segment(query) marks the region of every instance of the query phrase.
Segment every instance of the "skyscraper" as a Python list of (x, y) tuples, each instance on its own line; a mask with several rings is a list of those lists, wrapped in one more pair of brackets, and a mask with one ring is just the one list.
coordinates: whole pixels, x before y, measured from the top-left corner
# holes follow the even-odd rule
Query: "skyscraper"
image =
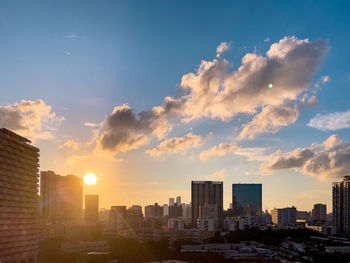
[(38, 183), (39, 149), (31, 146), (29, 140), (3, 128), (0, 131), (0, 210), (0, 262), (37, 262), (38, 250), (38, 230), (39, 208)]
[(81, 221), (83, 209), (83, 180), (80, 178), (73, 175), (61, 176), (56, 174), (52, 171), (42, 171), (40, 178), (40, 192), (42, 216), (53, 222), (76, 222)]
[(126, 206), (111, 206), (111, 209), (109, 215), (109, 225), (110, 229), (120, 231), (118, 230), (122, 230), (126, 228), (126, 220), (125, 222), (126, 216)]
[(234, 216), (245, 215), (259, 215), (262, 211), (262, 184), (232, 184), (232, 200), (233, 214)]
[(334, 182), (332, 185), (333, 212), (333, 218), (338, 234), (345, 234), (350, 235), (350, 174), (344, 177), (342, 182)]
[(325, 222), (326, 221), (327, 211), (326, 213), (327, 207), (326, 209), (326, 204), (314, 204), (314, 207), (312, 211), (312, 220), (317, 221), (321, 221)]
[(90, 223), (94, 223), (98, 222), (99, 203), (99, 196), (97, 195), (85, 195), (85, 222)]
[(221, 229), (223, 224), (223, 182), (211, 181), (192, 181), (191, 186), (191, 193), (192, 211), (191, 216), (192, 214), (192, 224), (194, 227), (197, 226), (197, 222), (200, 217), (200, 209), (203, 209), (205, 205), (216, 205), (217, 209), (216, 216), (217, 220), (215, 223), (215, 229)]
[(169, 198), (169, 206), (174, 205), (174, 198)]

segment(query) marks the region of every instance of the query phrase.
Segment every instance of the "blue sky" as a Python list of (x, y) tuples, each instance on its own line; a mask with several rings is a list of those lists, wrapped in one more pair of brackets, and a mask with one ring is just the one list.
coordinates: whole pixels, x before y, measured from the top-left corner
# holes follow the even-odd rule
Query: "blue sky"
[[(319, 114), (323, 116), (331, 113), (348, 111), (350, 107), (350, 57), (349, 53), (350, 3), (346, 1), (121, 1), (59, 1), (52, 3), (45, 1), (5, 1), (0, 8), (0, 59), (0, 86), (2, 91), (0, 106), (13, 105), (23, 100), (34, 101), (42, 99), (56, 115), (55, 120), (47, 121), (40, 119), (41, 128), (35, 128), (31, 134), (22, 130), (23, 135), (37, 137), (34, 144), (41, 148), (41, 170), (51, 169), (63, 174), (72, 173), (82, 177), (87, 172), (103, 173), (97, 185), (86, 187), (86, 193), (100, 193), (102, 206), (138, 203), (144, 205), (154, 202), (166, 203), (168, 197), (180, 194), (189, 202), (190, 180), (195, 179), (210, 179), (225, 180), (225, 208), (230, 201), (231, 182), (263, 182), (263, 206), (268, 209), (294, 204), (300, 209), (310, 210), (313, 203), (326, 202), (330, 212), (331, 180), (338, 180), (339, 173), (320, 178), (301, 171), (302, 166), (289, 169), (277, 169), (270, 175), (261, 175), (260, 166), (269, 160), (268, 155), (281, 150), (280, 156), (297, 148), (309, 147), (313, 142), (321, 143), (333, 134), (337, 134), (345, 146), (350, 140), (349, 127), (341, 125), (326, 131), (307, 126), (310, 120)], [(186, 123), (178, 119), (174, 121), (174, 126), (163, 138), (146, 134), (148, 142), (122, 153), (114, 153), (113, 158), (124, 160), (117, 162), (99, 155), (70, 164), (66, 161), (69, 156), (87, 156), (93, 154), (96, 141), (106, 128), (103, 124), (115, 107), (126, 103), (137, 113), (161, 105), (165, 96), (180, 97), (183, 93), (180, 87), (182, 77), (191, 72), (195, 73), (202, 60), (213, 61), (216, 55), (216, 49), (223, 41), (231, 47), (222, 56), (229, 64), (229, 72), (235, 71), (241, 64), (242, 57), (249, 53), (265, 56), (271, 45), (286, 37), (293, 37), (303, 40), (307, 38), (311, 43), (319, 40), (327, 42), (327, 53), (311, 76), (310, 89), (319, 84), (316, 95), (318, 103), (302, 111), (295, 121), (271, 133), (261, 133), (251, 140), (236, 141), (236, 137), (251, 117), (241, 113), (225, 121), (203, 116)], [(198, 160), (200, 153), (222, 143), (235, 143), (244, 148), (266, 147), (265, 161), (250, 161), (238, 154), (227, 154), (205, 161)], [(189, 132), (202, 137), (201, 142), (193, 148), (156, 157), (150, 157), (145, 151), (156, 147), (165, 140), (183, 136)], [(59, 147), (67, 140), (78, 142), (76, 147)], [(223, 179), (213, 178), (212, 174), (224, 170)], [(103, 125), (98, 127), (85, 127), (85, 121)], [(46, 132), (46, 136), (35, 136), (41, 132)], [(324, 76), (328, 76), (328, 81), (321, 82)], [(342, 121), (346, 123), (347, 117), (342, 115)], [(339, 172), (347, 172), (348, 166)], [(93, 131), (97, 133), (94, 143)], [(309, 201), (304, 203), (305, 196)]]

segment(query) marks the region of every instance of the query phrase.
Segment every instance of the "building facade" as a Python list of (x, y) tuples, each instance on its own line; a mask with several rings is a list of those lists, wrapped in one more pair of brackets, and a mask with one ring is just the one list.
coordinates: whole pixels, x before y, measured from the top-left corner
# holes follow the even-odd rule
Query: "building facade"
[(4, 128), (0, 130), (0, 262), (28, 263), (37, 262), (38, 253), (39, 215), (38, 178), (39, 156), (39, 149), (30, 145), (31, 141)]
[(82, 221), (83, 213), (83, 179), (73, 175), (61, 176), (56, 174), (52, 171), (42, 171), (40, 177), (40, 187), (41, 209), (41, 214), (43, 218), (46, 218), (52, 222), (68, 223), (73, 222), (78, 222)]
[(158, 219), (162, 218), (164, 213), (163, 208), (163, 207), (158, 205), (158, 203), (153, 204), (155, 205), (151, 205), (145, 206), (145, 219)]
[(191, 210), (192, 222), (192, 226), (196, 228), (198, 220), (200, 217), (200, 213), (201, 209), (203, 209), (205, 205), (216, 205), (217, 211), (215, 217), (217, 217), (216, 229), (222, 229), (223, 223), (223, 182), (211, 181), (192, 181), (191, 186), (191, 204), (192, 212)]
[(293, 205), (292, 207), (288, 207), (279, 209), (275, 209), (271, 210), (271, 212), (272, 220), (273, 224), (283, 226), (294, 226), (296, 223), (296, 219), (297, 211), (295, 207)]
[(85, 222), (88, 223), (96, 223), (98, 222), (99, 208), (99, 196), (97, 195), (85, 195), (85, 214)]
[(342, 234), (349, 235), (350, 233), (350, 174), (344, 177), (342, 182), (334, 182), (332, 185), (332, 192), (333, 214), (333, 218), (335, 227), (338, 234)]
[(232, 184), (232, 208), (234, 216), (251, 215), (257, 215), (261, 214), (262, 210), (262, 184)]
[(327, 209), (326, 204), (315, 204), (313, 209), (312, 212), (312, 220), (314, 221), (325, 222), (327, 218)]
[(126, 228), (126, 206), (111, 206), (111, 209), (109, 213), (109, 228), (112, 230), (120, 231)]

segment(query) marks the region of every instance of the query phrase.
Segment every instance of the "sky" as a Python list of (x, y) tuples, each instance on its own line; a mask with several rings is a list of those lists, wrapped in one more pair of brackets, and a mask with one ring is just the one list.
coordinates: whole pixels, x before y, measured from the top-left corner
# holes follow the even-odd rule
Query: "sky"
[(348, 32), (350, 25), (350, 3), (346, 1), (73, 1), (3, 1), (0, 7), (0, 127), (5, 127), (31, 139), (34, 145), (40, 148), (40, 170), (52, 170), (61, 175), (73, 174), (82, 178), (86, 173), (94, 173), (99, 176), (96, 185), (84, 185), (84, 193), (100, 195), (100, 207), (108, 208), (112, 205), (147, 205), (157, 202), (164, 205), (170, 197), (182, 196), (183, 202), (190, 203), (190, 185), (192, 180), (218, 180), (224, 182), (224, 209), (232, 202), (231, 191), (232, 183), (263, 183), (263, 210), (295, 205), (297, 209), (310, 211), (314, 203), (325, 203), (331, 212), (331, 183), (350, 173), (350, 38)]

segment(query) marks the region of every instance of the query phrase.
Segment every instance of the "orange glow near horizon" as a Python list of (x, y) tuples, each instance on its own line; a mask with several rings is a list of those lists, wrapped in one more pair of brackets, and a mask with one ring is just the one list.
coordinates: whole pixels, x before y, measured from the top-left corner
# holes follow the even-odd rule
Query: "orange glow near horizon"
[(91, 173), (87, 173), (84, 177), (84, 183), (88, 185), (92, 185), (96, 184), (97, 180), (97, 178), (95, 174)]

